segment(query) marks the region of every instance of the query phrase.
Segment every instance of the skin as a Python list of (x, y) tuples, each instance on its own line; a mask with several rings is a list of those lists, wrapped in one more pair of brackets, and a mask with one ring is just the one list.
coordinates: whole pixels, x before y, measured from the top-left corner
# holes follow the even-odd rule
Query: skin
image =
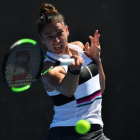
[[(68, 46), (67, 35), (69, 34), (68, 27), (69, 26), (65, 26), (64, 23), (58, 23), (54, 22), (51, 24), (47, 24), (43, 29), (42, 36), (42, 40), (43, 44), (45, 44), (49, 50), (50, 51), (56, 54), (69, 54), (70, 52), (68, 48)], [(62, 45), (62, 49), (61, 50), (57, 50), (56, 51), (55, 46), (59, 46)]]
[(94, 38), (91, 36), (88, 37), (91, 39), (91, 44), (90, 48), (89, 45), (88, 41), (85, 45), (85, 48), (86, 52), (90, 58), (94, 60), (96, 63), (98, 67), (99, 75), (101, 89), (102, 95), (105, 89), (105, 75), (103, 69), (101, 60), (100, 56), (101, 52), (101, 47), (99, 41), (100, 34), (98, 34), (98, 30), (96, 30), (94, 34)]
[[(68, 45), (71, 44), (73, 44), (79, 47), (83, 50), (86, 50), (87, 55), (96, 61), (98, 67), (100, 80), (102, 94), (104, 90), (105, 78), (101, 62), (100, 55), (101, 48), (100, 47), (99, 40), (99, 36), (98, 31), (95, 31), (94, 38), (92, 36), (88, 37), (91, 39), (91, 47), (89, 47), (89, 43), (86, 43), (85, 47), (81, 42), (77, 41), (69, 43), (67, 37), (69, 33), (68, 26), (67, 26), (62, 22), (63, 23), (58, 22), (54, 22), (50, 24), (46, 24), (43, 29), (40, 37), (42, 41), (43, 44), (45, 44), (49, 51), (56, 54), (71, 54), (72, 56), (75, 60), (69, 67), (71, 70), (80, 70), (83, 63), (83, 59), (82, 58), (78, 56), (77, 52), (73, 51), (74, 50), (69, 49)], [(73, 96), (73, 95), (77, 88), (78, 84), (79, 75), (74, 75), (68, 72), (66, 73), (62, 66), (57, 66), (52, 69), (43, 76), (42, 77), (43, 82), (44, 86), (47, 91), (51, 91), (56, 90), (69, 97)], [(44, 71), (48, 69), (49, 67), (53, 65), (53, 63), (51, 62), (46, 61), (43, 69)], [(59, 49), (57, 49), (59, 45), (60, 46), (62, 47)]]

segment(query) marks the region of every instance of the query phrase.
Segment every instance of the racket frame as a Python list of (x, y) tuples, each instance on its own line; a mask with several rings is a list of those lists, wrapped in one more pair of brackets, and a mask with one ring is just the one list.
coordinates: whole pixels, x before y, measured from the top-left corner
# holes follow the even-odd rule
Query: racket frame
[[(13, 44), (12, 45), (9, 50), (5, 55), (2, 66), (2, 74), (3, 80), (7, 87), (9, 88), (14, 92), (21, 92), (26, 90), (30, 88), (31, 84), (35, 82), (38, 78), (40, 78), (43, 67), (44, 61), (44, 54), (40, 47), (38, 45), (36, 41), (28, 38), (23, 38), (25, 39), (21, 39), (17, 41)], [(9, 56), (13, 50), (17, 47), (22, 44), (23, 44), (25, 43), (29, 43), (33, 45), (38, 49), (41, 55), (41, 59), (40, 68), (36, 77), (35, 80), (32, 81), (30, 85), (29, 84), (25, 86), (20, 87), (16, 88), (18, 87), (9, 87), (9, 86), (6, 79), (6, 73), (5, 75), (7, 62)]]

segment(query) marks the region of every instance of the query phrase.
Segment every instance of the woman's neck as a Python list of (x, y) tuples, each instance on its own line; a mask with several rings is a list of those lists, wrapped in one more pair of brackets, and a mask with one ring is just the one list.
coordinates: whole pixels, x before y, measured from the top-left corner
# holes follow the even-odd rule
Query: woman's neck
[(68, 46), (68, 44), (63, 52), (63, 54), (69, 55), (73, 55), (72, 54)]

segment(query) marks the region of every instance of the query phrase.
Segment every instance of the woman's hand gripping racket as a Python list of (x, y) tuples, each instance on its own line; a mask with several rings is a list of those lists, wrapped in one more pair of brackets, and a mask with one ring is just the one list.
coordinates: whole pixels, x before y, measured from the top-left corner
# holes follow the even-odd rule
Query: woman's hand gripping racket
[[(31, 39), (21, 39), (13, 44), (5, 56), (3, 63), (2, 71), (3, 75), (2, 73), (5, 82), (8, 87), (9, 88), (14, 92), (21, 92), (26, 90), (30, 88), (30, 87), (41, 75), (42, 70), (44, 61), (44, 54), (41, 49), (37, 44), (37, 42)], [(70, 65), (74, 60), (75, 59), (70, 59), (64, 60), (66, 59), (61, 59), (58, 61), (56, 61), (56, 65)]]

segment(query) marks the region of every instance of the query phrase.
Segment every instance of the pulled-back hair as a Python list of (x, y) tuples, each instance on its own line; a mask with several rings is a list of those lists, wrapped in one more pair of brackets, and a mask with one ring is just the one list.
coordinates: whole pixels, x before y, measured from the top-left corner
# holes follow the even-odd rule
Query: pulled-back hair
[(49, 4), (42, 4), (40, 8), (40, 17), (37, 22), (38, 29), (40, 34), (41, 34), (43, 27), (47, 24), (49, 24), (55, 21), (58, 22), (62, 23), (62, 21), (65, 25), (64, 18), (58, 11), (57, 11), (53, 5)]

